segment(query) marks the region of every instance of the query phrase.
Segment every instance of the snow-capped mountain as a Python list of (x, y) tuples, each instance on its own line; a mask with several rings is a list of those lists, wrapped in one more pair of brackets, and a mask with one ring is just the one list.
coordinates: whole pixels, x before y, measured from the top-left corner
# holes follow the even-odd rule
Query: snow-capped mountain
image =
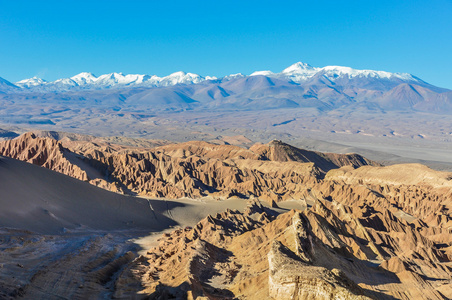
[(205, 78), (197, 74), (181, 72), (180, 70), (180, 72), (176, 72), (171, 74), (168, 76), (159, 79), (158, 85), (161, 86), (169, 86), (179, 84), (194, 84), (199, 83), (206, 80), (211, 80), (216, 79), (215, 77), (211, 77), (209, 76)]
[[(247, 76), (240, 73), (229, 75), (219, 79), (212, 76), (208, 76), (204, 77), (193, 73), (180, 72), (176, 72), (164, 77), (153, 75), (131, 74), (115, 73), (105, 74), (98, 77), (91, 73), (83, 72), (72, 77), (60, 79), (51, 82), (35, 77), (19, 81), (14, 84), (10, 83), (7, 88), (2, 85), (0, 90), (4, 92), (16, 92), (20, 91), (31, 92), (63, 92), (71, 90), (85, 90), (89, 89), (98, 90), (115, 88), (138, 87), (162, 87), (178, 85), (187, 85), (196, 84), (210, 80), (214, 80), (227, 81), (240, 78)], [(312, 66), (306, 63), (298, 62), (277, 73), (267, 70), (254, 72), (248, 76), (262, 76), (279, 79), (301, 84), (316, 80), (321, 80), (332, 83), (336, 82), (353, 81), (356, 85), (360, 79), (362, 84), (377, 81), (381, 84), (381, 81), (385, 81), (391, 88), (403, 82), (425, 84), (422, 80), (408, 73), (392, 73), (383, 71), (365, 70), (358, 70), (347, 67), (335, 66), (328, 66), (320, 68)]]
[[(376, 110), (415, 110), (437, 112), (452, 112), (452, 91), (431, 85), (412, 75), (405, 73), (394, 73), (370, 70), (358, 70), (347, 67), (333, 66), (318, 68), (302, 62), (298, 62), (277, 73), (270, 71), (257, 71), (248, 76), (238, 73), (219, 78), (199, 75), (194, 73), (176, 72), (164, 77), (151, 75), (112, 73), (99, 76), (87, 72), (50, 82), (34, 77), (13, 84), (1, 78), (0, 83), (0, 94), (17, 94), (13, 100), (40, 101), (61, 105), (61, 99), (65, 100), (65, 104), (71, 107), (94, 101), (96, 107), (106, 107), (110, 109), (114, 105), (116, 109), (148, 109), (152, 111), (177, 111), (185, 109), (228, 110), (260, 110), (284, 108), (296, 109), (306, 107), (327, 111), (341, 107)], [(5, 96), (10, 99), (10, 95)]]
[(322, 76), (332, 82), (341, 79), (351, 79), (362, 78), (382, 80), (399, 80), (407, 82), (423, 82), (422, 80), (408, 73), (392, 73), (383, 71), (365, 70), (359, 70), (348, 67), (336, 66), (328, 66), (320, 68), (310, 66), (309, 64), (298, 62), (278, 73), (274, 73), (270, 71), (258, 71), (251, 74), (250, 76), (264, 75), (264, 76), (290, 80), (297, 83), (301, 83), (309, 80), (312, 78)]
[(82, 85), (91, 84), (96, 81), (97, 77), (93, 74), (88, 72), (83, 72), (81, 73), (69, 78), (79, 85)]
[(15, 85), (24, 88), (29, 88), (37, 86), (44, 85), (48, 83), (47, 81), (42, 79), (35, 76), (34, 77), (27, 79), (25, 79), (15, 83)]
[(227, 81), (240, 78), (246, 77), (247, 76), (241, 73), (236, 73), (234, 74), (228, 75), (222, 78), (221, 77), (221, 81)]
[(274, 72), (267, 70), (263, 70), (265, 71), (256, 71), (249, 75), (252, 76), (266, 76), (270, 77), (278, 75), (278, 73), (272, 73)]
[[(216, 80), (216, 77), (209, 76), (203, 77), (197, 74), (191, 73), (187, 73), (180, 71), (164, 77), (159, 77), (155, 75), (130, 74), (116, 73), (105, 74), (98, 77), (91, 73), (87, 72), (83, 72), (72, 77), (59, 79), (51, 82), (35, 77), (17, 82), (16, 86), (21, 88), (17, 91), (40, 92), (63, 92), (71, 90), (78, 90), (95, 89), (93, 90), (128, 87), (154, 87), (171, 86), (181, 84), (196, 84), (208, 80)], [(13, 90), (8, 89), (8, 92)]]

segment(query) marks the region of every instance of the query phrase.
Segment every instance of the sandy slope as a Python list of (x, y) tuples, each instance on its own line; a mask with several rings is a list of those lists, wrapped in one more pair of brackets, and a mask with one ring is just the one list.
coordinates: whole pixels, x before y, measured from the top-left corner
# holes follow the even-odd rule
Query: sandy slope
[[(129, 229), (160, 230), (176, 223), (158, 212), (167, 208), (165, 206), (149, 199), (155, 211), (155, 215), (149, 205), (148, 200), (128, 197), (103, 190), (86, 183), (47, 169), (12, 159), (0, 157), (0, 189), (1, 193), (0, 202), (0, 226), (24, 229), (40, 233), (61, 233), (63, 228), (70, 229), (81, 228), (99, 230), (112, 230)], [(175, 203), (171, 205), (180, 205)]]
[(184, 226), (193, 225), (207, 215), (228, 209), (243, 209), (246, 201), (238, 200), (217, 201), (211, 198), (205, 198), (201, 200), (158, 200), (128, 196), (113, 193), (51, 170), (20, 161), (0, 156), (0, 227), (5, 227), (23, 229), (43, 234), (57, 234), (65, 232), (75, 232), (95, 230), (136, 230), (145, 232), (154, 231), (160, 231), (177, 225)]

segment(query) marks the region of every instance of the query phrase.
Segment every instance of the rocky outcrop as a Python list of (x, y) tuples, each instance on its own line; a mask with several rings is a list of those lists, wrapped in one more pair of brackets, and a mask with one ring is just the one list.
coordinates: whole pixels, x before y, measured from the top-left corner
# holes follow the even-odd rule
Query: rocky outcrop
[(344, 273), (337, 269), (329, 270), (325, 268), (309, 265), (301, 260), (279, 241), (273, 241), (268, 257), (269, 263), (269, 296), (275, 299), (292, 299), (296, 300), (307, 299), (332, 299), (349, 300), (358, 299), (362, 300), (371, 298), (362, 295), (362, 290), (355, 283), (348, 279)]
[(1, 142), (0, 143), (0, 155), (5, 156), (24, 161), (50, 169), (86, 182), (88, 179), (87, 173), (69, 159), (73, 155), (70, 151), (63, 147), (61, 143), (53, 139), (47, 138), (39, 138), (33, 133), (26, 133), (15, 139)]
[[(413, 225), (387, 212), (348, 206), (333, 200), (323, 200), (317, 199), (307, 211), (290, 211), (279, 215), (275, 210), (264, 207), (255, 199), (245, 212), (230, 211), (205, 218), (193, 228), (179, 229), (163, 235), (158, 246), (141, 258), (145, 263), (136, 264), (133, 268), (145, 287), (140, 293), (157, 298), (163, 295), (175, 297), (181, 295), (190, 299), (228, 299), (232, 298), (247, 299), (440, 299), (451, 296), (445, 292), (452, 283), (449, 266), (450, 260), (424, 232), (413, 229)], [(442, 240), (450, 246), (450, 238)]]
[(366, 209), (370, 208), (384, 211), (386, 210), (406, 221), (412, 222), (414, 226), (433, 235), (442, 235), (438, 232), (446, 232), (452, 225), (450, 214), (452, 210), (452, 173), (434, 171), (422, 165), (414, 164), (405, 164), (383, 167), (364, 167), (354, 170), (346, 167), (328, 172), (320, 189), (324, 198), (340, 198), (342, 203), (352, 206), (360, 206), (365, 205)]
[(250, 150), (258, 155), (260, 159), (285, 162), (283, 161), (313, 162), (321, 171), (326, 173), (330, 170), (345, 166), (350, 166), (353, 168), (357, 168), (366, 165), (378, 166), (379, 164), (357, 154), (347, 154), (325, 153), (297, 148), (278, 140), (274, 140), (268, 144), (257, 144), (251, 147)]
[(343, 180), (346, 184), (361, 184), (366, 183), (383, 186), (394, 185), (428, 186), (436, 188), (452, 188), (452, 172), (444, 172), (432, 170), (426, 166), (419, 164), (404, 164), (402, 165), (395, 165), (383, 167), (372, 167), (366, 166), (357, 170), (353, 168), (347, 167), (342, 168), (329, 172), (325, 179)]

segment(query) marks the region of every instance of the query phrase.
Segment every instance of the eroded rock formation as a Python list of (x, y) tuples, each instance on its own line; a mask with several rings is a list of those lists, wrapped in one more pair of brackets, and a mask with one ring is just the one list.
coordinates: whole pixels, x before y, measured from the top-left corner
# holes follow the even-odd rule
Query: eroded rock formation
[(197, 198), (207, 196), (221, 198), (258, 196), (269, 201), (279, 201), (299, 198), (306, 193), (306, 182), (317, 182), (328, 170), (345, 166), (358, 167), (375, 163), (355, 154), (327, 154), (299, 149), (278, 141), (273, 141), (267, 145), (257, 144), (249, 149), (228, 145), (218, 145), (205, 142), (192, 142), (169, 145), (153, 148), (128, 147), (109, 143), (104, 140), (100, 142), (84, 136), (78, 140), (76, 135), (69, 138), (65, 136), (59, 141), (52, 138), (56, 134), (39, 137), (32, 133), (27, 133), (13, 140), (0, 142), (0, 154), (29, 162), (51, 169), (115, 192), (136, 194), (153, 197), (180, 198), (184, 197)]
[(0, 143), (0, 155), (1, 155), (28, 162), (37, 165), (65, 174), (83, 181), (87, 181), (88, 177), (85, 171), (73, 163), (70, 159), (71, 155), (74, 160), (75, 156), (68, 149), (64, 148), (60, 142), (50, 138), (39, 138), (33, 133), (26, 133), (13, 140), (4, 141)]
[[(230, 211), (205, 218), (193, 228), (178, 229), (163, 235), (158, 246), (136, 261), (129, 269), (135, 271), (135, 280), (140, 280), (144, 288), (140, 293), (155, 299), (178, 297), (193, 299), (389, 299), (441, 299), (450, 298), (452, 284), (450, 264), (451, 257), (441, 250), (426, 232), (416, 229), (413, 224), (393, 215), (388, 211), (363, 214), (359, 207), (351, 207), (332, 200), (316, 199), (312, 207), (305, 211), (291, 211), (280, 214), (271, 209), (263, 207), (255, 199), (246, 212)], [(451, 246), (450, 237), (441, 241)]]
[[(113, 191), (157, 197), (178, 198), (182, 197), (249, 198), (249, 207), (243, 212), (231, 210), (206, 217), (193, 227), (180, 228), (163, 234), (158, 245), (130, 263), (128, 258), (114, 279), (113, 296), (119, 298), (186, 299), (452, 299), (452, 293), (452, 217), (452, 173), (438, 172), (421, 165), (411, 164), (382, 167), (357, 155), (324, 154), (298, 149), (277, 141), (264, 145), (259, 144), (247, 149), (234, 146), (195, 142), (167, 145), (154, 148), (124, 146), (103, 141), (68, 139), (57, 140), (29, 133), (13, 140), (0, 142), (0, 154), (37, 164)], [(308, 209), (287, 211), (277, 208), (278, 202), (295, 198)], [(264, 206), (260, 201), (273, 204)]]

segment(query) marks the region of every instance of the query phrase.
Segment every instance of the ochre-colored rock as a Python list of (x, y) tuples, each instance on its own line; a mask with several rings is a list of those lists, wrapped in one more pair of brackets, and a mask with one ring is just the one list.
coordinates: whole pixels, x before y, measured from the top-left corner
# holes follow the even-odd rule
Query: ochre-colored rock
[[(147, 255), (138, 258), (118, 275), (115, 298), (132, 298), (138, 295), (155, 299), (179, 298), (196, 299), (361, 299), (452, 299), (452, 231), (452, 173), (434, 171), (422, 165), (410, 164), (384, 167), (357, 155), (326, 154), (299, 149), (275, 140), (267, 145), (257, 144), (248, 149), (233, 146), (198, 142), (165, 145), (158, 147), (127, 146), (73, 136), (59, 140), (28, 133), (13, 140), (0, 142), (0, 154), (30, 162), (65, 174), (115, 192), (165, 198), (200, 197), (252, 199), (244, 212), (232, 210), (206, 217), (192, 228), (177, 229), (163, 235), (158, 246), (148, 251)], [(283, 200), (297, 199), (308, 207), (305, 211), (283, 211)]]
[(347, 165), (354, 167), (374, 163), (356, 154), (343, 155), (335, 154), (327, 154), (299, 149), (283, 143), (274, 141), (267, 145), (256, 145), (248, 149), (227, 145), (219, 145), (197, 141), (151, 148), (128, 147), (97, 140), (85, 136), (69, 135), (58, 141), (52, 138), (57, 134), (40, 134), (46, 137), (39, 137), (32, 133), (27, 133), (13, 140), (0, 142), (0, 154), (40, 165), (115, 192), (135, 194), (152, 197), (181, 198), (185, 197), (196, 198), (207, 196), (221, 198), (258, 196), (273, 202), (299, 198), (306, 194), (306, 182), (317, 181), (327, 170)]
[[(445, 291), (452, 282), (449, 266), (450, 262), (430, 239), (421, 232), (409, 233), (413, 228), (411, 224), (395, 216), (375, 211), (363, 213), (362, 209), (341, 204), (335, 200), (316, 200), (311, 208), (305, 211), (291, 211), (279, 214), (270, 208), (263, 207), (255, 198), (243, 213), (229, 210), (223, 213), (207, 217), (192, 228), (178, 229), (169, 234), (163, 235), (158, 246), (141, 258), (147, 263), (130, 266), (136, 273), (144, 288), (140, 293), (154, 297), (175, 297), (179, 296), (194, 299), (226, 299), (392, 299), (443, 299)], [(381, 214), (382, 220), (376, 228), (362, 224), (375, 224), (371, 219)], [(446, 240), (450, 245), (450, 237)]]

